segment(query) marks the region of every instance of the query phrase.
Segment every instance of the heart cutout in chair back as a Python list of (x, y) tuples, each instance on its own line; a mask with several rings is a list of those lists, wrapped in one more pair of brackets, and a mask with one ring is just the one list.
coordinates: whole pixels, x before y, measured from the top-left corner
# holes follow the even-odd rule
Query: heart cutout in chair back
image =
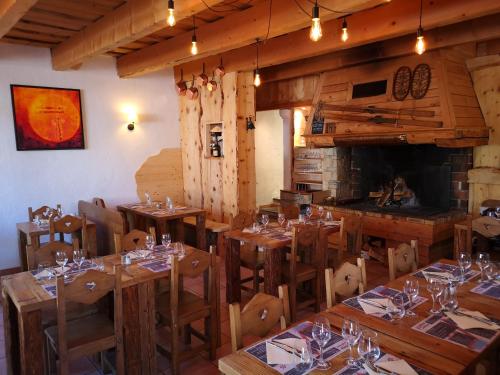
[(261, 320), (263, 321), (267, 318), (268, 312), (268, 310), (267, 309), (263, 309), (259, 314)]
[(96, 287), (96, 283), (92, 281), (93, 282), (88, 282), (86, 283), (86, 287), (89, 291), (93, 291)]
[(67, 222), (65, 223), (66, 227), (70, 228), (69, 227), (73, 224), (71, 222)]
[(345, 280), (348, 285), (350, 283), (350, 279), (353, 277), (349, 274), (348, 274), (345, 276)]
[(193, 269), (198, 267), (198, 266), (200, 262), (199, 260), (194, 260), (191, 262)]

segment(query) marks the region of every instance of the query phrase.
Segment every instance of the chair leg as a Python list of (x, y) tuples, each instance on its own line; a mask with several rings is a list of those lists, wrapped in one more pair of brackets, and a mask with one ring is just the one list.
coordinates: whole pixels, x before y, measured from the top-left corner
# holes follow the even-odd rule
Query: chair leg
[(254, 293), (258, 293), (259, 291), (259, 278), (260, 278), (259, 274), (259, 270), (256, 266), (253, 270), (253, 285)]
[(207, 338), (209, 345), (209, 356), (210, 360), (216, 360), (217, 338), (218, 334), (217, 333), (217, 326), (218, 328), (216, 311), (212, 311), (212, 312), (209, 318), (205, 319), (205, 337)]
[(123, 342), (117, 344), (115, 353), (115, 360), (116, 374), (119, 375), (124, 375), (125, 373), (125, 366), (124, 351)]
[(321, 284), (321, 280), (318, 276), (313, 282), (314, 294), (315, 302), (314, 306), (315, 310), (315, 313), (319, 313), (321, 308), (320, 306), (321, 300), (321, 290), (322, 292)]
[(45, 373), (50, 375), (51, 373), (52, 375), (52, 364), (56, 362), (55, 359), (55, 355), (53, 351), (48, 338), (46, 336), (46, 341), (45, 350), (46, 354), (45, 365)]
[(191, 344), (191, 326), (190, 324), (186, 324), (183, 328), (183, 338), (184, 344), (188, 345)]
[(176, 375), (180, 374), (179, 365), (179, 328), (178, 326), (174, 326), (172, 327), (171, 336), (171, 361), (172, 375)]
[(297, 310), (296, 301), (296, 288), (297, 286), (291, 283), (289, 292), (290, 302), (290, 311), (291, 321), (292, 323), (296, 321), (296, 308)]

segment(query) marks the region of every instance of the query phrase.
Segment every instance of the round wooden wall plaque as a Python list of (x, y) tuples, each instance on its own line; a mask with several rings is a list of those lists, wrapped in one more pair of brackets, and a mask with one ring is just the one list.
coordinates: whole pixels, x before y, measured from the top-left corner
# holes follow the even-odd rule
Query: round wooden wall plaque
[(396, 72), (393, 81), (393, 95), (396, 100), (401, 101), (405, 99), (408, 94), (410, 90), (411, 79), (412, 75), (410, 67), (405, 66), (401, 66)]
[(411, 83), (411, 94), (414, 99), (420, 99), (424, 97), (427, 92), (430, 85), (431, 79), (431, 70), (428, 64), (420, 64), (415, 67)]

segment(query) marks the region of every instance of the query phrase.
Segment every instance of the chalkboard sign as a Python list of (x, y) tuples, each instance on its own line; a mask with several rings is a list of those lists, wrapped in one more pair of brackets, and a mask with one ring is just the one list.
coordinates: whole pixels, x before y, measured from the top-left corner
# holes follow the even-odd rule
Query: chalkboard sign
[(312, 124), (312, 134), (323, 134), (324, 132), (324, 118), (314, 118)]

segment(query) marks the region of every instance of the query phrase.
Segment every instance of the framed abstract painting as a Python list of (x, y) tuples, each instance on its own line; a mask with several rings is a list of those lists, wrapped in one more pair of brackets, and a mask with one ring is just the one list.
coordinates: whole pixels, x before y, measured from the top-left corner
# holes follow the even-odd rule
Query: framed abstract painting
[(17, 151), (34, 150), (52, 150), (75, 149), (85, 149), (80, 90), (76, 89), (57, 88), (21, 85), (11, 85), (11, 91)]

